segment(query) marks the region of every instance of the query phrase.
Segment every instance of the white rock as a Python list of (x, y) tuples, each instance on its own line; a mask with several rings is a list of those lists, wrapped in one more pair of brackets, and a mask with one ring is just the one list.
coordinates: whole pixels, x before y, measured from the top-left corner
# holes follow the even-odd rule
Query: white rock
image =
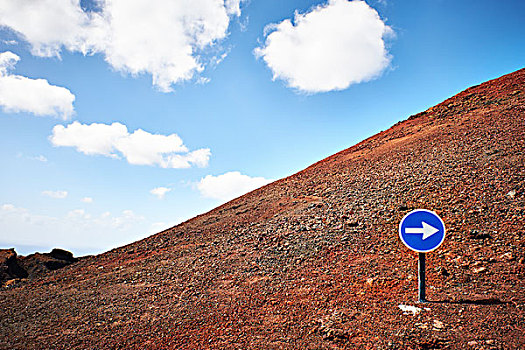
[(400, 304), (400, 305), (397, 306), (402, 310), (404, 314), (408, 314), (410, 312), (414, 315), (416, 315), (422, 311), (422, 309), (414, 306)]

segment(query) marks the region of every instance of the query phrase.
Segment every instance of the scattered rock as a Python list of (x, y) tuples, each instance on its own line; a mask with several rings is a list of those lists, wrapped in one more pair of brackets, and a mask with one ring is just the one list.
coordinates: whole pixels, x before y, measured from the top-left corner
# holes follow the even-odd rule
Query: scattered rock
[(438, 272), (444, 277), (448, 277), (450, 276), (450, 272), (445, 268), (444, 267), (440, 267), (437, 269), (437, 273)]
[(473, 269), (473, 272), (476, 273), (481, 273), (486, 271), (488, 269), (485, 267), (480, 267)]
[(470, 231), (469, 236), (472, 239), (488, 239), (492, 238), (490, 234), (486, 232), (481, 232), (478, 230), (474, 229)]
[(514, 261), (515, 259), (514, 255), (510, 252), (508, 252), (506, 253), (501, 255), (500, 258), (508, 261)]
[(402, 313), (405, 314), (412, 313), (412, 315), (416, 315), (420, 313), (422, 310), (422, 309), (415, 306), (407, 305), (400, 304), (399, 306), (398, 304), (399, 309), (404, 312)]
[(442, 330), (444, 327), (444, 323), (438, 320), (433, 320), (433, 321), (432, 325), (434, 329), (438, 330)]
[(15, 278), (16, 279), (11, 279), (6, 281), (3, 285), (5, 288), (8, 288), (17, 284), (17, 283), (21, 281), (21, 279)]
[(398, 209), (400, 211), (405, 211), (409, 210), (409, 206), (405, 203), (404, 203), (400, 205)]
[[(42, 271), (26, 269), (27, 273), (44, 273), (41, 278), (24, 281), (10, 278), (9, 287), (0, 291), (0, 349), (72, 348), (181, 349), (383, 349), (525, 349), (524, 303), (525, 267), (522, 263), (503, 263), (499, 257), (510, 252), (513, 259), (523, 262), (525, 212), (522, 197), (525, 158), (524, 99), (508, 98), (509, 92), (525, 86), (525, 70), (478, 86), (331, 157), (300, 172), (256, 190), (172, 228), (142, 240), (81, 261), (54, 274), (49, 271), (73, 259), (62, 252), (33, 255), (29, 260)], [(433, 302), (417, 305), (417, 256), (403, 246), (398, 237), (398, 225), (406, 210), (413, 207), (436, 210), (443, 217), (449, 233), (442, 248), (428, 255), (427, 295)], [(513, 201), (504, 195), (513, 188), (516, 192)], [(486, 343), (485, 339), (497, 339), (494, 344)], [(339, 226), (354, 223), (354, 229)], [(249, 208), (242, 216), (235, 213)]]
[(359, 223), (358, 221), (348, 221), (346, 224), (346, 226), (351, 227), (356, 227), (360, 224)]
[(512, 190), (508, 192), (506, 196), (510, 198), (510, 199), (514, 199), (515, 195), (516, 195), (516, 191), (514, 190)]

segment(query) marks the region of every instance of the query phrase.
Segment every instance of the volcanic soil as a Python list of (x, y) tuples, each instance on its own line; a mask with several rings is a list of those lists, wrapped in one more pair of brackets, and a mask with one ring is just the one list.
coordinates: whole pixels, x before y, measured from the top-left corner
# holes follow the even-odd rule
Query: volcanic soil
[[(475, 86), (354, 146), (321, 161), (296, 174), (249, 193), (200, 216), (138, 242), (96, 256), (88, 257), (37, 279), (15, 281), (0, 289), (0, 349), (525, 349), (525, 68), (500, 78)], [(439, 249), (427, 255), (427, 303), (417, 303), (417, 255), (400, 242), (397, 228), (402, 217), (415, 207), (433, 210), (442, 217), (447, 229), (445, 241)]]

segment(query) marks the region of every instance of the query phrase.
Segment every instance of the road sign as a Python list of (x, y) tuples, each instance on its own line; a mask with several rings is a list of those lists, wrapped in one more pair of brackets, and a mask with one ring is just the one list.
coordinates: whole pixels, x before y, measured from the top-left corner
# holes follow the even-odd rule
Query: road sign
[(408, 248), (417, 252), (424, 253), (432, 251), (441, 245), (445, 237), (445, 225), (439, 216), (435, 213), (431, 211), (423, 209), (416, 209), (404, 216), (399, 225), (399, 233), (401, 240)]
[(443, 241), (445, 236), (445, 227), (443, 222), (437, 214), (431, 211), (423, 209), (418, 209), (412, 211), (403, 217), (399, 225), (399, 233), (401, 241), (410, 249), (419, 253), (418, 268), (419, 272), (418, 277), (418, 290), (419, 302), (426, 302), (426, 288), (425, 283), (426, 277), (425, 268), (426, 262), (425, 253), (432, 251), (439, 247)]

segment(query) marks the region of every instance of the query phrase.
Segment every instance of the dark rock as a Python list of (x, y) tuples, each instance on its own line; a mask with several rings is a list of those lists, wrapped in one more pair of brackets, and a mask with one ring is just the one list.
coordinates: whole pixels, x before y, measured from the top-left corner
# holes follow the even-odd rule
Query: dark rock
[(77, 261), (71, 252), (61, 249), (55, 248), (49, 253), (36, 253), (25, 256), (18, 256), (14, 249), (10, 249), (0, 250), (0, 282), (4, 282), (12, 279), (31, 278), (41, 277), (51, 271), (59, 269)]
[(469, 233), (469, 238), (474, 239), (488, 239), (492, 238), (491, 235), (485, 232), (481, 232), (478, 230), (471, 230)]
[(358, 221), (350, 221), (345, 224), (349, 227), (356, 227), (360, 224), (359, 223)]
[(61, 260), (72, 263), (77, 261), (78, 260), (72, 256), (74, 255), (70, 252), (59, 248), (55, 248), (49, 253), (48, 254), (49, 256), (56, 259)]
[(439, 269), (438, 267), (438, 272), (444, 277), (448, 277), (450, 276), (450, 272), (448, 272), (445, 268), (441, 267)]
[(0, 283), (13, 279), (18, 278), (25, 278), (29, 275), (27, 273), (18, 263), (17, 255), (14, 249), (6, 249), (0, 250)]
[(405, 211), (409, 210), (409, 206), (405, 203), (404, 203), (400, 205), (398, 209), (400, 211)]

